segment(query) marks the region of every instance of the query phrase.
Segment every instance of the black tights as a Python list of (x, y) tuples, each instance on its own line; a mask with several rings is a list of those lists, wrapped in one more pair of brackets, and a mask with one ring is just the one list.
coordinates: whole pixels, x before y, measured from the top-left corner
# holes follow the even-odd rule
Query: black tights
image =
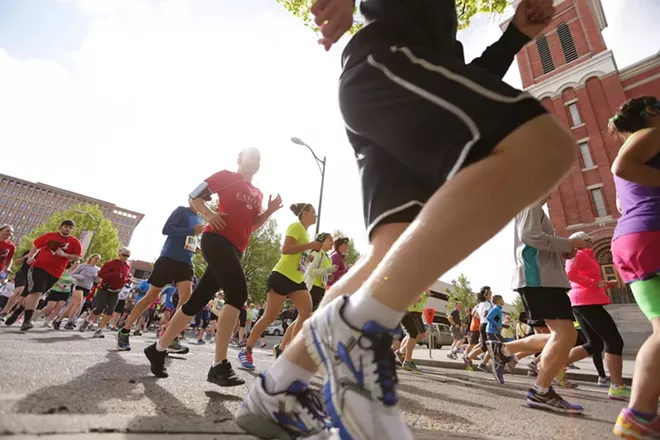
[(201, 240), (201, 251), (208, 265), (198, 284), (192, 293), (190, 299), (182, 306), (181, 310), (185, 315), (194, 316), (206, 306), (219, 290), (223, 288), (225, 303), (241, 310), (247, 299), (247, 285), (241, 261), (241, 253), (226, 237), (213, 233), (203, 233)]
[[(599, 377), (603, 378), (607, 377), (604, 369), (603, 356), (602, 351), (598, 353), (594, 353), (591, 355), (593, 363), (598, 373)], [(581, 329), (577, 329), (578, 335), (577, 340), (575, 346), (586, 345), (587, 341)]]
[(582, 330), (586, 342), (583, 346), (592, 358), (600, 376), (606, 378), (602, 363), (602, 352), (618, 356), (622, 356), (624, 343), (616, 325), (612, 318), (602, 305), (590, 305), (586, 306), (579, 306), (573, 307), (574, 314)]

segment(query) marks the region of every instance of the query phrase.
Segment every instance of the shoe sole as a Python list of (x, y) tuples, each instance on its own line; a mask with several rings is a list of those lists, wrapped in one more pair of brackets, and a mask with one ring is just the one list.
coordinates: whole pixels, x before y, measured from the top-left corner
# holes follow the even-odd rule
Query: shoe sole
[(650, 438), (641, 434), (636, 433), (616, 424), (613, 429), (612, 433), (617, 436), (627, 440), (642, 440)]
[(628, 402), (630, 399), (630, 397), (620, 397), (616, 396), (608, 395), (609, 400), (618, 401)]
[(188, 354), (190, 350), (187, 347), (183, 349), (167, 349), (167, 353), (176, 354)]
[(527, 402), (527, 406), (537, 409), (547, 410), (560, 413), (569, 414), (582, 414), (584, 410), (580, 410), (564, 408), (560, 408), (553, 406), (537, 402), (531, 401), (528, 398)]
[(207, 381), (221, 387), (231, 387), (243, 385), (246, 384), (244, 380), (239, 378), (235, 380), (231, 381), (227, 381), (223, 382), (210, 379), (212, 378), (207, 377)]
[(244, 414), (240, 414), (240, 409), (234, 421), (237, 425), (248, 433), (262, 439), (291, 440), (292, 436), (278, 425), (270, 420), (259, 416), (250, 412), (245, 412)]

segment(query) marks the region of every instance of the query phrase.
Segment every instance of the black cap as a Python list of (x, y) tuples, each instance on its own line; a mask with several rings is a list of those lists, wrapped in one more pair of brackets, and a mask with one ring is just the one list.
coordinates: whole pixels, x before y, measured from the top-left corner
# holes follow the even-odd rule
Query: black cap
[(75, 227), (75, 224), (73, 220), (65, 220), (60, 224), (60, 228), (65, 225), (68, 226)]

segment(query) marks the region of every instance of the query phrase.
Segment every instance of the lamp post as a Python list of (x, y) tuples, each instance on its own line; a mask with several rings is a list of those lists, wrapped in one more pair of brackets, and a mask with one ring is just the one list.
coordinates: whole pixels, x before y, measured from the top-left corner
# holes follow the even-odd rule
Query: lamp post
[(86, 257), (88, 256), (92, 248), (95, 239), (98, 234), (100, 227), (100, 226), (102, 219), (97, 220), (97, 219), (87, 212), (86, 211), (76, 210), (77, 213), (86, 215), (93, 221), (97, 223), (97, 226), (93, 236), (91, 240), (85, 256)]
[(301, 145), (307, 147), (313, 156), (316, 162), (318, 167), (321, 174), (321, 183), (317, 217), (316, 228), (316, 237), (319, 234), (321, 217), (324, 186), (325, 171), (326, 169), (326, 159), (325, 155), (322, 160), (317, 156), (311, 147), (304, 142), (298, 137), (292, 137), (291, 140), (294, 144)]

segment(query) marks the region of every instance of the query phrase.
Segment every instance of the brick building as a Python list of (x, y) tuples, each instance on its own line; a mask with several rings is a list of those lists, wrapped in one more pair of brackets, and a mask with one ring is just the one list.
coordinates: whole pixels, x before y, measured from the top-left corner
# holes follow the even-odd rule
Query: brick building
[[(526, 45), (516, 56), (524, 89), (534, 96), (572, 132), (580, 148), (579, 161), (553, 194), (548, 204), (551, 220), (560, 235), (567, 236), (577, 231), (586, 231), (594, 236), (596, 256), (600, 262), (605, 278), (620, 280), (612, 262), (610, 243), (619, 213), (616, 207), (616, 193), (610, 167), (621, 145), (620, 141), (608, 133), (609, 119), (623, 102), (631, 98), (647, 95), (660, 96), (660, 52), (622, 69), (618, 68), (612, 51), (607, 48), (601, 32), (608, 26), (600, 0), (555, 0), (556, 14), (544, 33)], [(633, 302), (630, 293), (621, 283), (619, 288), (610, 289), (610, 294), (614, 303)]]
[(23, 236), (28, 234), (38, 225), (44, 222), (55, 212), (68, 209), (77, 204), (85, 204), (98, 205), (104, 216), (109, 219), (117, 230), (119, 239), (122, 245), (127, 246), (130, 242), (135, 228), (145, 215), (119, 207), (111, 203), (96, 199), (41, 183), (35, 183), (0, 173), (0, 224), (6, 223), (14, 226), (15, 234), (12, 240), (17, 244)]

